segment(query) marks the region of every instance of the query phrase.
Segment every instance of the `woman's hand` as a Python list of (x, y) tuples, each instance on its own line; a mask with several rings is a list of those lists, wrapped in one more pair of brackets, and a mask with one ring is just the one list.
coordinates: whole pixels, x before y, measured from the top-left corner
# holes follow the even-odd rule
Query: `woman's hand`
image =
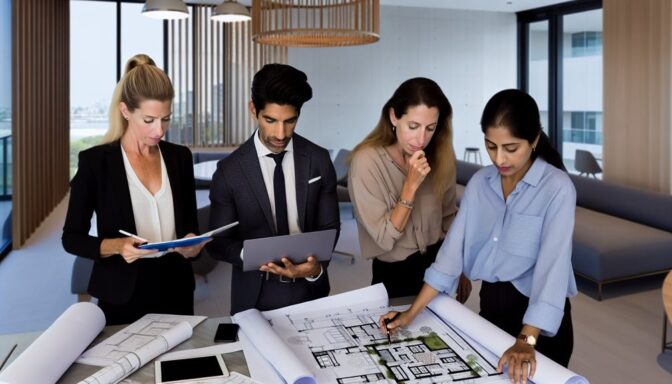
[[(192, 246), (181, 247), (177, 247), (169, 249), (169, 252), (175, 252), (180, 253), (183, 257), (187, 259), (196, 257), (201, 251), (205, 245), (212, 240), (211, 238), (207, 240)], [(195, 237), (196, 235), (192, 233), (188, 233), (184, 238)]]
[(459, 280), (457, 290), (456, 300), (463, 304), (467, 301), (470, 295), (472, 289), (472, 285), (470, 280), (463, 275), (465, 274), (461, 274)]
[(136, 239), (129, 237), (104, 239), (101, 244), (101, 257), (108, 257), (117, 254), (121, 255), (127, 263), (131, 263), (145, 256), (157, 252), (152, 250), (145, 250), (137, 248), (138, 243)]
[(415, 316), (416, 315), (412, 315), (408, 310), (403, 312), (391, 311), (383, 315), (379, 319), (379, 324), (382, 334), (393, 334), (399, 329), (397, 328), (403, 327), (409, 324), (414, 320)]
[(502, 372), (505, 365), (508, 365), (508, 375), (510, 380), (517, 384), (522, 384), (526, 383), (528, 378), (532, 379), (536, 370), (535, 348), (521, 340), (516, 340), (514, 345), (504, 352), (498, 363), (497, 371)]
[(424, 151), (420, 150), (410, 156), (406, 162), (407, 168), (407, 176), (406, 181), (413, 190), (417, 190), (431, 170)]

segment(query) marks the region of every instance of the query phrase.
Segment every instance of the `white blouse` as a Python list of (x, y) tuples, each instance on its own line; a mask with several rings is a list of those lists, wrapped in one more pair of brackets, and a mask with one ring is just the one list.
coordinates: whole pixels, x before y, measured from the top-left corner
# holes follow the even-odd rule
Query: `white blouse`
[(174, 210), (172, 191), (163, 157), (161, 156), (161, 188), (153, 196), (142, 183), (134, 171), (126, 154), (122, 146), (121, 146), (131, 199), (134, 218), (136, 227), (137, 235), (146, 239), (150, 242), (156, 242), (172, 240), (176, 238)]

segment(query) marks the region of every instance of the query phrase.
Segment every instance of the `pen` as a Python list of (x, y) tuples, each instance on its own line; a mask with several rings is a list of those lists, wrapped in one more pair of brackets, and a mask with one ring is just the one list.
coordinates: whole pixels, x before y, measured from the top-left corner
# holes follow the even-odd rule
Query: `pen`
[(5, 364), (8, 360), (11, 355), (18, 345), (19, 344), (14, 344), (14, 345), (9, 352), (5, 358), (0, 365), (0, 371), (4, 366)]
[(389, 329), (387, 329), (388, 322), (389, 323), (393, 321), (398, 317), (400, 313), (398, 311), (393, 317), (388, 319), (384, 319), (384, 322), (387, 333), (388, 344), (391, 344), (391, 333)]
[(143, 243), (148, 243), (148, 240), (126, 231), (120, 229), (119, 232), (120, 233), (127, 236), (131, 237)]

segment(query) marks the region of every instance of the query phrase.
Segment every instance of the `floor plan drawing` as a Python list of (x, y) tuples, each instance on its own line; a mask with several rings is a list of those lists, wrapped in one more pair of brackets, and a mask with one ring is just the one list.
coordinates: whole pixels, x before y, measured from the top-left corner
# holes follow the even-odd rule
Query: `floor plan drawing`
[(413, 323), (413, 327), (408, 327), (393, 336), (389, 343), (387, 336), (380, 331), (378, 321), (380, 315), (386, 312), (386, 307), (375, 310), (365, 309), (341, 308), (337, 311), (327, 311), (298, 314), (287, 314), (270, 319), (273, 329), (282, 337), (297, 356), (302, 356), (301, 360), (314, 362), (312, 369), (316, 374), (317, 382), (333, 382), (341, 384), (372, 383), (484, 383), (509, 382), (504, 377), (496, 372), (496, 368), (463, 337), (453, 328), (428, 311), (423, 312)]

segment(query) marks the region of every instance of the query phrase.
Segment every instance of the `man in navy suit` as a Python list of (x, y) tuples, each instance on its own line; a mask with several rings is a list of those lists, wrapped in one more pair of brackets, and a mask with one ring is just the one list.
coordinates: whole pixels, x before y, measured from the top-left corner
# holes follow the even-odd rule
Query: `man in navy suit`
[(326, 296), (330, 290), (326, 263), (321, 263), (311, 256), (305, 262), (294, 264), (286, 258), (282, 260), (283, 265), (269, 264), (261, 266), (259, 271), (244, 272), (242, 268), (244, 255), (243, 240), (331, 229), (341, 230), (336, 192), (336, 178), (335, 171), (327, 150), (294, 133), (302, 105), (312, 97), (312, 90), (304, 73), (290, 66), (281, 64), (268, 64), (255, 74), (252, 85), (252, 99), (249, 104), (250, 113), (258, 124), (258, 128), (250, 138), (229, 156), (219, 162), (212, 181), (210, 193), (211, 207), (210, 228), (216, 228), (238, 220), (239, 225), (217, 237), (207, 246), (213, 257), (232, 264), (231, 307), (232, 314), (251, 308), (270, 310)]

